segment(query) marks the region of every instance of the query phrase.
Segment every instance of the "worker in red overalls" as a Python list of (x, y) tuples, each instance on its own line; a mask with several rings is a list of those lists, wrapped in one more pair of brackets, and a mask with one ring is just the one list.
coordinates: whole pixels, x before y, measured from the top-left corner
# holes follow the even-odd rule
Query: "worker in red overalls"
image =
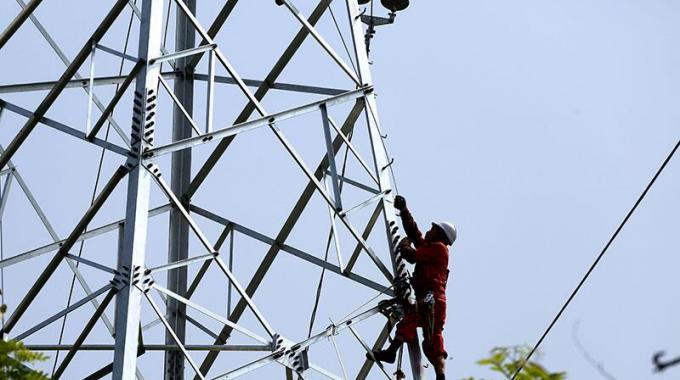
[(422, 345), (424, 354), (434, 367), (436, 374), (436, 380), (445, 380), (445, 360), (448, 355), (444, 348), (443, 331), (446, 315), (446, 288), (449, 272), (448, 268), (449, 256), (448, 248), (456, 239), (456, 228), (450, 223), (445, 222), (437, 223), (432, 223), (431, 229), (423, 236), (406, 205), (406, 200), (401, 196), (396, 196), (394, 202), (395, 208), (400, 211), (403, 227), (407, 236), (398, 244), (397, 249), (406, 261), (415, 265), (411, 283), (416, 294), (416, 305), (406, 305), (404, 318), (397, 324), (395, 338), (387, 349), (373, 352), (375, 359), (382, 362), (394, 363), (398, 351), (404, 342), (413, 344), (417, 339), (416, 327), (422, 327), (424, 339)]

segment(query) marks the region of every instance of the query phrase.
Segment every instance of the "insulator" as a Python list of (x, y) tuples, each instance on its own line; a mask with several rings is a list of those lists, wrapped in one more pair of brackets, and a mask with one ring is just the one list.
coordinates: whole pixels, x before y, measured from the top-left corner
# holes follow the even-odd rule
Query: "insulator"
[(408, 0), (381, 0), (381, 3), (384, 7), (393, 12), (401, 11), (405, 9), (410, 5), (410, 1)]

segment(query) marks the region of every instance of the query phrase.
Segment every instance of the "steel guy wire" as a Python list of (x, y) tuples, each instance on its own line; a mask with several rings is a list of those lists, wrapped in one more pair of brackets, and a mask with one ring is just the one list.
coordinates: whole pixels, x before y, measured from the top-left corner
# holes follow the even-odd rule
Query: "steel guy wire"
[(647, 194), (667, 165), (673, 157), (680, 146), (680, 139), (665, 159), (635, 203), (629, 211), (597, 257), (568, 298), (535, 345), (524, 360), (521, 361), (520, 365), (513, 375), (511, 380), (515, 379), (536, 351), (576, 295), (614, 241)]
[[(106, 149), (102, 147), (99, 160), (97, 172), (91, 198), (90, 204), (93, 204), (96, 197), (106, 151)], [(127, 53), (131, 31), (132, 24), (134, 19), (134, 12), (131, 12), (127, 30), (123, 53)], [(76, 277), (74, 272), (71, 282), (66, 307), (69, 308), (72, 299)], [(68, 314), (63, 317), (59, 335), (58, 345), (62, 344), (65, 327)], [(55, 358), (52, 370), (52, 376), (54, 376), (59, 357), (60, 352), (58, 349), (55, 354)], [(104, 141), (108, 142), (111, 127), (111, 123), (108, 121)], [(125, 58), (121, 58), (118, 76), (122, 75), (125, 61)], [(78, 257), (82, 256), (85, 241), (84, 240), (80, 242)], [(116, 91), (119, 89), (120, 85), (116, 84)], [(78, 262), (75, 263), (76, 268), (80, 267)], [(136, 5), (137, 0), (133, 1)]]

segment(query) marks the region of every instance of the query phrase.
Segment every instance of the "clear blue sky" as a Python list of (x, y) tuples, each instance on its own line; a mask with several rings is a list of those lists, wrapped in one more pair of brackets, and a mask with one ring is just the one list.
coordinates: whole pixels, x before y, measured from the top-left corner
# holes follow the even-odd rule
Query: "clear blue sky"
[[(639, 1), (587, 0), (562, 1), (414, 1), (392, 27), (381, 27), (373, 41), (371, 59), (380, 113), (400, 192), (405, 195), (418, 221), (424, 226), (432, 220), (450, 219), (459, 227), (459, 239), (454, 246), (445, 337), (450, 356), (448, 375), (454, 379), (475, 375), (497, 378), (473, 364), (496, 345), (534, 344), (678, 139), (680, 114), (680, 5), (668, 0)], [(677, 250), (680, 245), (680, 162), (675, 158), (543, 345), (543, 363), (552, 370), (568, 370), (570, 379), (597, 379), (599, 375), (578, 351), (573, 339), (574, 324), (580, 320), (580, 340), (616, 379), (675, 379), (680, 368), (653, 376), (650, 355), (661, 349), (680, 356), (678, 325), (680, 306), (673, 295), (679, 286)], [(195, 203), (274, 236), (305, 182), (269, 132), (262, 130), (241, 138), (206, 183), (212, 190), (196, 194)], [(88, 205), (99, 151), (45, 129), (38, 129), (14, 159), (63, 237)], [(299, 27), (293, 18), (267, 0), (251, 7), (250, 1), (240, 3), (218, 40), (242, 76), (261, 79)], [(288, 336), (303, 337), (319, 270), (283, 255), (255, 300)], [(56, 79), (64, 67), (29, 22), (0, 53), (0, 84)], [(36, 14), (72, 58), (112, 2), (45, 1)], [(328, 75), (329, 61), (310, 40), (280, 80), (349, 88), (342, 75)], [(19, 199), (9, 210), (5, 222), (5, 254), (14, 254), (50, 241)], [(329, 276), (316, 327), (322, 328), (374, 295)], [(290, 242), (321, 256), (327, 230), (327, 216), (318, 197), (315, 212), (302, 219)], [(324, 146), (320, 128), (281, 124), (310, 166), (316, 165)], [(82, 129), (85, 120), (86, 96), (75, 88), (48, 115)], [(245, 284), (267, 247), (237, 237), (241, 281)], [(27, 277), (34, 276), (50, 258), (45, 256), (6, 276), (9, 309)], [(235, 89), (226, 87), (217, 94), (223, 102), (215, 118), (227, 125), (244, 104)], [(85, 254), (112, 263), (116, 237), (103, 237), (85, 245)], [(43, 297), (56, 308), (65, 303), (63, 287), (71, 280), (64, 269)], [(167, 232), (161, 223), (150, 232), (149, 251), (156, 261), (163, 259)], [(24, 120), (6, 113), (0, 123), (0, 144), (7, 145)], [(121, 216), (125, 186), (120, 188), (95, 225)], [(340, 338), (348, 366), (355, 368), (363, 355), (351, 337)], [(277, 93), (264, 104), (274, 110), (312, 99)], [(103, 42), (120, 50), (128, 12)], [(39, 103), (42, 92), (2, 97), (30, 109)], [(1, 0), (0, 25), (6, 25), (19, 10), (14, 0)], [(343, 53), (328, 14), (318, 26), (337, 50)], [(208, 25), (219, 4), (199, 2), (199, 19)], [(339, 373), (330, 345), (314, 359)], [(115, 60), (108, 58), (98, 68), (103, 76), (115, 73)], [(378, 332), (381, 320), (360, 329), (367, 338)], [(222, 287), (196, 295), (203, 301), (224, 293)], [(109, 155), (105, 163), (104, 179), (120, 161)], [(308, 15), (315, 2), (298, 0), (296, 4)], [(247, 378), (284, 374), (273, 367)], [(201, 219), (212, 240), (220, 229)], [(307, 125), (319, 126), (317, 114), (302, 119)], [(80, 322), (71, 322), (66, 331), (77, 335)], [(198, 150), (195, 168), (211, 150)], [(100, 327), (95, 334), (103, 343), (107, 332)], [(338, 0), (333, 8), (339, 16), (345, 11)], [(228, 369), (231, 359), (223, 354), (222, 365)], [(117, 118), (127, 129), (127, 113)], [(100, 95), (106, 100), (112, 92), (102, 89)], [(243, 324), (257, 329), (251, 317)], [(154, 204), (160, 204), (160, 193), (154, 193)], [(54, 340), (54, 330), (41, 337)], [(370, 274), (369, 261), (360, 265)]]

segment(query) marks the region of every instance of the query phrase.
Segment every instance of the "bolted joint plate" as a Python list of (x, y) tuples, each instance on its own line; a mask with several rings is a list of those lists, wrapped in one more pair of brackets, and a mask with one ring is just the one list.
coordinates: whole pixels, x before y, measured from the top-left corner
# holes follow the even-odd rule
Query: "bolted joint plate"
[(114, 270), (114, 277), (110, 282), (117, 291), (119, 291), (128, 286), (136, 286), (141, 290), (145, 292), (149, 291), (154, 283), (153, 279), (150, 275), (150, 270), (137, 266), (131, 268), (127, 266), (122, 266), (120, 270)]
[(308, 347), (303, 347), (285, 338), (278, 334), (274, 336), (275, 349), (274, 347), (274, 359), (282, 365), (300, 374), (309, 369)]

